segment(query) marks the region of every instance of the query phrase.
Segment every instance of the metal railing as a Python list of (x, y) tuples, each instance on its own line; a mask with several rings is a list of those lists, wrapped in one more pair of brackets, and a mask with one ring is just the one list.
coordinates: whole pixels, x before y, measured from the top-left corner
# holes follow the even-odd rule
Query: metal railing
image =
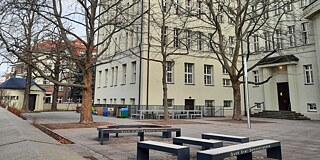
[[(224, 116), (224, 107), (222, 106), (205, 106), (197, 105), (193, 106), (179, 105), (172, 105), (174, 106), (169, 106), (169, 111), (172, 110), (201, 110), (202, 112), (202, 116), (205, 117), (220, 117)], [(143, 105), (129, 105), (109, 104), (96, 104), (95, 107), (104, 107), (111, 108), (115, 111), (112, 113), (108, 113), (112, 115), (112, 116), (116, 116), (116, 112), (121, 108), (128, 108), (128, 113), (129, 115), (134, 114), (138, 114), (139, 112), (137, 111), (142, 110), (150, 110), (150, 114), (152, 111), (153, 110), (163, 110), (163, 106), (161, 105), (147, 105), (149, 106)]]

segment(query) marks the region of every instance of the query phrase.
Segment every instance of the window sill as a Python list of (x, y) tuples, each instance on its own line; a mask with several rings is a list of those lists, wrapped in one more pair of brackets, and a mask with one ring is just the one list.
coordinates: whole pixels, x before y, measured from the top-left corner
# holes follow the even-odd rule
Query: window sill
[(103, 86), (103, 88), (107, 88), (107, 86)]
[(224, 85), (222, 86), (225, 87), (233, 87), (230, 85), (231, 86)]
[(122, 86), (127, 85), (125, 83), (121, 83), (123, 84), (119, 84)]
[(316, 110), (309, 110), (306, 112), (311, 112), (316, 113), (318, 111)]
[(259, 85), (253, 85), (252, 88), (259, 88)]
[(185, 85), (196, 85), (193, 83), (185, 83)]
[(208, 87), (213, 86), (214, 86), (214, 84), (205, 84), (205, 86), (210, 86)]
[(314, 83), (305, 83), (305, 85), (314, 85)]
[(166, 82), (166, 84), (174, 84), (174, 82)]
[(137, 84), (135, 82), (131, 82), (130, 84)]

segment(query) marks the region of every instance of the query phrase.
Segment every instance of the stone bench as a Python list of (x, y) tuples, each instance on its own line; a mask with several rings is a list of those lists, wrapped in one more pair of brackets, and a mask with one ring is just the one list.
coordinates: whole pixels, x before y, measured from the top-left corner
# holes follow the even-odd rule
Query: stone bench
[(246, 143), (238, 144), (224, 147), (218, 148), (202, 151), (198, 151), (197, 154), (197, 160), (222, 160), (225, 158), (230, 157), (237, 156), (237, 160), (252, 160), (252, 152), (253, 152), (261, 150), (267, 150), (267, 157), (270, 158), (282, 160), (281, 150), (281, 146), (279, 141), (271, 140), (257, 140), (259, 141), (254, 141)]
[(137, 145), (137, 160), (149, 160), (149, 151), (150, 149), (164, 152), (171, 153), (177, 156), (177, 160), (189, 160), (190, 158), (189, 146), (184, 146), (171, 144), (159, 142), (151, 141), (144, 141), (142, 142), (138, 142)]
[(249, 142), (249, 138), (247, 137), (235, 136), (222, 134), (208, 133), (203, 133), (202, 136), (203, 139), (211, 139), (220, 140), (234, 142), (244, 143)]
[(176, 137), (182, 136), (181, 135), (181, 129), (179, 128), (110, 128), (106, 129), (101, 129), (99, 133), (98, 140), (103, 146), (103, 142), (109, 140), (109, 134), (112, 133), (116, 133), (116, 136), (118, 136), (118, 133), (138, 133), (138, 136), (140, 136), (140, 141), (144, 141), (144, 132), (162, 132), (162, 138), (171, 138), (172, 136), (172, 134), (171, 133), (175, 131), (176, 133)]
[(202, 146), (203, 151), (204, 150), (212, 148), (216, 148), (221, 147), (223, 146), (223, 142), (222, 141), (210, 140), (197, 138), (189, 137), (174, 137), (173, 140), (173, 144), (181, 145), (186, 144), (190, 144), (200, 146)]

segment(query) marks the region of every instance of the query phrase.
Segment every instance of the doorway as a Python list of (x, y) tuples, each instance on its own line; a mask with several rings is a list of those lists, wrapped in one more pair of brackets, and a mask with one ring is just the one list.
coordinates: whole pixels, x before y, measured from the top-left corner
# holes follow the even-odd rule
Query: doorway
[(36, 98), (37, 95), (35, 94), (30, 94), (29, 97), (29, 103), (28, 107), (29, 111), (34, 111), (35, 110)]
[(192, 99), (185, 99), (185, 110), (194, 110), (194, 101), (196, 100)]
[(290, 100), (289, 91), (288, 82), (284, 82), (282, 83), (277, 83), (277, 87), (278, 97), (279, 110), (286, 111), (291, 111), (291, 107)]

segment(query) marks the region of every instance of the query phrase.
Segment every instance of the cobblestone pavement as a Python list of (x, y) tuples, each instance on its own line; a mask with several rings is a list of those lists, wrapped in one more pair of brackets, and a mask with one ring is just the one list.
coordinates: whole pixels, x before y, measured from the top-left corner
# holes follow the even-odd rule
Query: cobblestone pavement
[[(272, 139), (281, 141), (283, 160), (320, 160), (320, 121), (303, 121), (287, 120), (265, 119), (253, 119), (255, 120), (273, 122), (271, 123), (252, 123), (252, 129), (247, 129), (247, 125), (244, 123), (235, 123), (214, 121), (218, 118), (204, 118), (202, 119), (186, 120), (188, 121), (199, 122), (199, 124), (178, 124), (173, 126), (181, 128), (183, 136), (197, 137), (201, 138), (201, 133), (209, 132), (214, 133), (228, 134), (240, 136), (246, 136), (250, 138), (250, 140), (267, 139)], [(100, 145), (97, 141), (97, 132), (96, 128), (79, 128), (75, 129), (67, 129), (53, 130), (58, 134), (76, 143), (67, 145), (71, 149), (77, 152), (82, 156), (91, 157), (91, 159), (108, 160), (132, 160), (136, 158), (136, 147), (139, 137), (135, 134), (119, 134), (118, 138), (111, 136), (110, 141), (106, 142), (105, 145)], [(38, 119), (40, 123), (60, 123), (79, 122), (79, 114), (72, 112), (43, 112), (41, 113), (27, 113), (23, 115), (31, 122), (32, 122), (34, 118)], [(125, 119), (109, 117), (94, 116), (94, 121), (102, 121), (120, 124), (141, 124), (143, 121), (131, 119)], [(154, 151), (150, 151), (150, 159), (155, 160), (175, 159), (175, 157), (169, 154)], [(145, 140), (152, 140), (172, 143), (172, 139), (163, 139), (160, 137), (160, 133), (145, 133)], [(195, 154), (201, 147), (191, 146), (191, 159), (196, 159)], [(254, 159), (261, 159), (267, 154), (264, 152), (258, 152), (253, 154), (256, 158)]]

